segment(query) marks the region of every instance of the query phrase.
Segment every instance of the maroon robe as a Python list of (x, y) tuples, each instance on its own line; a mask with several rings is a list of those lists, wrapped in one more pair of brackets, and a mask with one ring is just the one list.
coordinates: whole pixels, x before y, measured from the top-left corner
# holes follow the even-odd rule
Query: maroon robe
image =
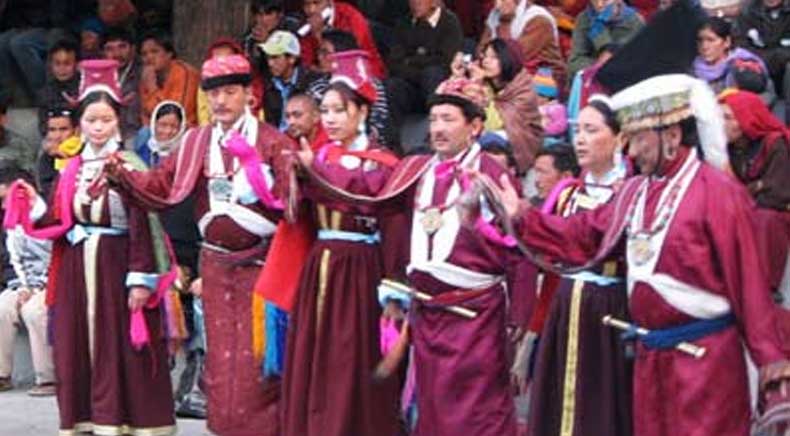
[(391, 167), (365, 159), (355, 168), (346, 168), (338, 162), (316, 158), (312, 168), (313, 179), (304, 185), (304, 195), (310, 200), (319, 235), (312, 247), (302, 273), (296, 301), (290, 320), (283, 385), (283, 405), (284, 411), (283, 434), (287, 436), (334, 436), (357, 435), (362, 436), (395, 435), (397, 430), (397, 390), (393, 380), (374, 382), (373, 371), (381, 358), (379, 346), (379, 318), (381, 311), (376, 295), (376, 287), (384, 274), (384, 264), (380, 243), (355, 242), (325, 235), (327, 231), (372, 235), (379, 231), (383, 211), (373, 206), (366, 206), (333, 195), (333, 191), (373, 197), (380, 191), (392, 171)]
[[(131, 434), (135, 432), (156, 435), (171, 435), (175, 430), (174, 405), (168, 367), (168, 356), (160, 307), (143, 310), (151, 342), (141, 350), (134, 350), (130, 340), (130, 318), (126, 281), (128, 272), (155, 274), (156, 264), (147, 214), (122, 193), (106, 189), (93, 199), (81, 194), (79, 189), (71, 210), (65, 212), (73, 215), (76, 226), (111, 228), (116, 234), (97, 234), (72, 243), (63, 238), (57, 241), (60, 259), (54, 274), (54, 301), (51, 327), (61, 434), (92, 431), (98, 434)], [(51, 225), (64, 211), (57, 211), (57, 201), (50, 201), (47, 214), (37, 225)], [(89, 181), (78, 177), (76, 184), (86, 187)]]
[[(603, 265), (587, 272), (586, 276), (562, 277), (556, 289), (544, 288), (544, 292), (549, 292), (553, 299), (539, 342), (531, 390), (528, 429), (530, 435), (559, 435), (562, 428), (571, 428), (569, 435), (603, 434), (611, 436), (626, 436), (632, 434), (632, 390), (633, 362), (626, 357), (625, 345), (620, 332), (603, 325), (600, 320), (608, 314), (628, 321), (628, 300), (625, 283), (625, 267), (622, 253), (615, 253)], [(583, 179), (563, 191), (556, 208), (556, 215), (568, 216), (597, 208), (604, 198), (596, 198), (588, 194)], [(623, 179), (617, 178), (612, 183), (621, 183)]]
[[(449, 299), (445, 303), (415, 304), (410, 314), (415, 359), (418, 420), (413, 434), (422, 436), (467, 434), (483, 436), (490, 435), (516, 435), (516, 425), (514, 403), (510, 387), (508, 349), (506, 330), (508, 319), (504, 280), (514, 261), (514, 253), (508, 249), (491, 243), (472, 228), (462, 225), (451, 242), (445, 262), (455, 267), (476, 273), (501, 277), (502, 280), (483, 289), (465, 289), (457, 283), (448, 283), (416, 263), (415, 244), (412, 239), (409, 279), (414, 288), (436, 297)], [(497, 180), (507, 171), (484, 152), (479, 158), (479, 171)], [(444, 181), (437, 179), (432, 194), (431, 205), (438, 207), (445, 204), (455, 178)], [(441, 305), (457, 304), (477, 312), (477, 318), (467, 319), (443, 310)], [(414, 219), (411, 232), (423, 232), (419, 219)], [(417, 210), (418, 191), (412, 206)], [(440, 230), (428, 239), (440, 237)], [(439, 241), (429, 252), (438, 250)], [(424, 183), (426, 172), (416, 188)], [(436, 253), (430, 253), (428, 258), (433, 259)], [(457, 213), (451, 209), (448, 213)]]
[[(279, 435), (279, 408), (280, 380), (263, 378), (260, 368), (260, 361), (253, 356), (252, 341), (252, 305), (254, 284), (267, 251), (270, 238), (258, 236), (244, 229), (226, 215), (214, 219), (205, 229), (204, 241), (220, 250), (204, 247), (201, 251), (200, 276), (203, 280), (203, 299), (205, 310), (207, 345), (206, 368), (204, 378), (208, 417), (207, 425), (210, 430), (223, 436), (240, 436)], [(212, 126), (207, 126), (188, 132), (178, 153), (167, 158), (155, 169), (145, 173), (122, 171), (118, 174), (119, 182), (141, 202), (151, 208), (164, 208), (178, 203), (191, 193), (195, 193), (195, 218), (198, 222), (209, 210), (207, 159)], [(275, 192), (279, 188), (282, 165), (279, 160), (282, 150), (292, 147), (292, 141), (265, 123), (259, 123), (256, 148), (263, 161), (275, 168), (276, 183)], [(259, 202), (243, 206), (275, 223), (279, 220), (281, 213), (267, 209)], [(232, 160), (232, 156), (222, 147), (223, 158), (228, 162)]]
[[(758, 367), (784, 360), (788, 348), (780, 332), (780, 313), (769, 298), (766, 279), (760, 264), (752, 225), (754, 217), (748, 194), (738, 183), (704, 162), (693, 178), (688, 189), (678, 205), (657, 261), (656, 271), (703, 290), (711, 296), (725, 300), (736, 319), (735, 325), (697, 340), (695, 344), (706, 348), (707, 352), (701, 359), (695, 359), (676, 350), (651, 350), (639, 343), (636, 350), (634, 390), (634, 433), (641, 436), (660, 436), (671, 434), (694, 436), (720, 435), (729, 436), (747, 436), (750, 428), (750, 406), (743, 341)], [(589, 267), (591, 260), (598, 261), (614, 249), (622, 249), (624, 229), (643, 177), (630, 180), (612, 201), (595, 210), (565, 218), (543, 215), (536, 211), (528, 211), (517, 224), (523, 242), (532, 250), (568, 264)], [(696, 320), (672, 305), (652, 285), (637, 280), (630, 295), (630, 312), (635, 323), (648, 329), (661, 329), (685, 324)], [(645, 210), (645, 223), (651, 226), (661, 193), (667, 186), (669, 177), (649, 180)], [(678, 161), (667, 174), (673, 176), (688, 153), (682, 149)], [(634, 260), (628, 257), (629, 269)]]

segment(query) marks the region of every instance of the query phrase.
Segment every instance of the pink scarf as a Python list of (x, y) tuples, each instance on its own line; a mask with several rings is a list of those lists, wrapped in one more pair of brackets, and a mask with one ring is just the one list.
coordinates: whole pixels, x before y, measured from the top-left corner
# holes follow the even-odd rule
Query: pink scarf
[(268, 186), (261, 170), (262, 161), (255, 148), (249, 145), (245, 138), (240, 133), (234, 132), (231, 137), (226, 143), (227, 150), (235, 157), (238, 158), (244, 171), (246, 177), (254, 192), (266, 207), (272, 209), (283, 210), (284, 206), (283, 202), (275, 197)]

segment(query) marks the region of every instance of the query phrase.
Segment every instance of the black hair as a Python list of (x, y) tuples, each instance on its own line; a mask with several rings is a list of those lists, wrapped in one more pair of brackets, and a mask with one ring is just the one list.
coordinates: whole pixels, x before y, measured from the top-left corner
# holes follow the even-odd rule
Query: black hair
[(575, 151), (571, 145), (566, 143), (559, 143), (542, 149), (537, 153), (536, 158), (543, 156), (551, 156), (553, 159), (553, 166), (557, 171), (562, 172), (569, 171), (575, 178), (579, 175), (581, 170), (577, 162)]
[(176, 115), (180, 123), (184, 123), (183, 114), (181, 109), (178, 105), (171, 103), (166, 103), (157, 110), (155, 114), (155, 120), (158, 120), (163, 117), (171, 114)]
[(23, 169), (13, 160), (2, 160), (0, 163), (0, 184), (10, 184), (18, 179), (22, 179), (30, 184), (34, 183), (33, 177), (31, 173)]
[(87, 107), (94, 103), (100, 102), (104, 102), (111, 106), (119, 120), (120, 118), (120, 104), (113, 99), (110, 94), (104, 91), (95, 91), (88, 94), (80, 103), (78, 109), (78, 118), (82, 118)]
[(368, 115), (370, 115), (371, 102), (369, 101), (354, 90), (347, 84), (343, 82), (331, 82), (324, 93), (324, 97), (331, 91), (335, 91), (339, 93), (343, 102), (347, 105), (349, 101), (359, 107), (366, 106), (368, 109)]
[(353, 34), (341, 30), (333, 29), (322, 32), (322, 40), (326, 40), (327, 42), (331, 43), (334, 48), (335, 52), (340, 52), (352, 50), (358, 50), (359, 46), (358, 42)]
[(720, 17), (714, 16), (709, 16), (704, 20), (700, 30), (709, 29), (719, 37), (723, 39), (732, 38), (732, 24)]
[(280, 12), (284, 12), (284, 5), (282, 0), (253, 0), (251, 4), (250, 9), (253, 15), (264, 13), (268, 14), (275, 11)]
[(696, 120), (694, 117), (690, 117), (679, 122), (679, 124), (681, 131), (681, 144), (690, 147), (697, 147), (700, 151), (703, 155), (701, 145), (698, 132)]
[(429, 112), (431, 107), (438, 105), (448, 104), (456, 106), (460, 108), (467, 124), (476, 118), (479, 118), (485, 122), (486, 116), (484, 110), (468, 100), (465, 99), (458, 96), (446, 94), (434, 94), (428, 98), (428, 102)]
[(63, 38), (56, 41), (49, 47), (47, 53), (49, 59), (56, 53), (60, 51), (64, 51), (72, 53), (77, 57), (79, 52), (79, 48), (76, 42), (71, 39), (67, 38)]
[(134, 46), (136, 42), (133, 33), (129, 28), (120, 26), (122, 27), (112, 27), (107, 30), (104, 35), (102, 39), (102, 46), (109, 42), (114, 41), (122, 41), (126, 42), (131, 45)]
[(609, 128), (615, 135), (619, 133), (621, 127), (619, 122), (617, 119), (615, 111), (606, 103), (600, 100), (593, 100), (588, 102), (587, 106), (593, 108), (603, 116), (605, 123)]
[(160, 31), (154, 31), (145, 34), (140, 40), (141, 46), (143, 42), (148, 40), (152, 40), (173, 56), (173, 58), (177, 58), (177, 54), (173, 42), (172, 36), (164, 32)]
[(503, 39), (497, 38), (491, 41), (484, 47), (484, 51), (488, 49), (489, 47), (493, 49), (500, 63), (501, 72), (500, 75), (500, 80), (504, 83), (508, 83), (514, 79), (521, 71), (523, 67), (514, 57), (511, 53), (507, 43)]
[(303, 92), (298, 92), (289, 96), (286, 103), (290, 102), (297, 99), (303, 99), (309, 101), (313, 105), (315, 109), (318, 109), (319, 103), (313, 96), (307, 93)]
[(71, 108), (67, 106), (59, 105), (48, 107), (46, 113), (47, 119), (47, 123), (50, 119), (57, 118), (68, 118), (73, 126), (77, 125), (76, 111)]

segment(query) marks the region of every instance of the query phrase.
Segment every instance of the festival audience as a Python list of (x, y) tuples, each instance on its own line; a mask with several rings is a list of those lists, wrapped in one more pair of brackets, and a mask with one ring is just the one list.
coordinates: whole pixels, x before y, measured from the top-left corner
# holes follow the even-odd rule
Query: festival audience
[(173, 100), (178, 102), (184, 107), (189, 127), (197, 124), (197, 92), (200, 79), (197, 70), (182, 60), (177, 59), (175, 49), (170, 36), (162, 33), (151, 33), (141, 39), (141, 54), (143, 65), (139, 86), (141, 105), (140, 119), (142, 124), (146, 124), (157, 105), (165, 100)]
[(47, 82), (38, 94), (38, 113), (40, 126), (42, 134), (46, 134), (47, 111), (51, 108), (58, 106), (64, 107), (70, 104), (69, 99), (74, 100), (77, 96), (79, 77), (77, 73), (78, 47), (74, 42), (68, 39), (55, 42), (48, 51), (48, 66), (49, 72)]
[(285, 120), (287, 124), (286, 134), (297, 142), (299, 142), (303, 139), (308, 143), (313, 150), (317, 150), (329, 140), (323, 127), (321, 122), (319, 106), (317, 101), (310, 96), (302, 93), (303, 94), (294, 94), (290, 96), (286, 104), (284, 114)]
[(119, 65), (118, 77), (123, 95), (127, 98), (122, 108), (121, 131), (125, 142), (131, 141), (141, 126), (140, 115), (140, 97), (138, 93), (139, 83), (142, 72), (142, 61), (137, 52), (137, 45), (131, 31), (123, 27), (109, 28), (105, 33), (102, 44), (103, 58), (117, 61)]
[(42, 149), (37, 162), (36, 183), (38, 190), (45, 198), (49, 197), (53, 183), (57, 179), (58, 171), (56, 167), (56, 160), (65, 156), (60, 150), (61, 144), (71, 138), (75, 137), (78, 131), (76, 123), (75, 111), (66, 106), (53, 106), (47, 109), (45, 117), (46, 132), (42, 144)]

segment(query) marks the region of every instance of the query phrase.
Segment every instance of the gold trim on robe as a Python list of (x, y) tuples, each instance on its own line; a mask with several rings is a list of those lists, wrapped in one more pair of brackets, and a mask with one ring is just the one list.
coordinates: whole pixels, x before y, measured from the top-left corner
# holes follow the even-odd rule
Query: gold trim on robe
[(560, 436), (571, 436), (574, 434), (576, 395), (576, 383), (578, 364), (580, 314), (581, 310), (582, 292), (585, 282), (581, 280), (576, 280), (573, 285), (571, 298), (570, 315), (568, 325), (568, 337), (566, 357), (566, 364), (563, 387), (562, 412), (560, 431)]

